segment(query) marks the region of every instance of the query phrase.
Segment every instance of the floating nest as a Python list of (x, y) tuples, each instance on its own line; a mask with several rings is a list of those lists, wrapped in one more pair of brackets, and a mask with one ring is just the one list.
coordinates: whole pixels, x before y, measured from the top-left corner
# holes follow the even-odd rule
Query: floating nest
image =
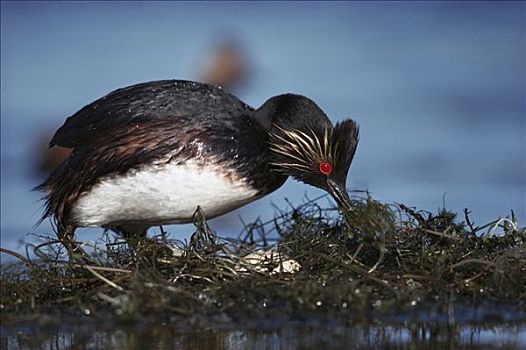
[(279, 212), (272, 221), (249, 224), (238, 238), (220, 238), (210, 228), (200, 214), (195, 217), (196, 230), (188, 242), (170, 240), (168, 235), (130, 242), (106, 234), (106, 241), (94, 247), (89, 261), (69, 259), (60, 244), (52, 239), (32, 248), (35, 258), (30, 259), (4, 249), (3, 253), (18, 256), (18, 262), (2, 266), (0, 288), (2, 321), (11, 323), (37, 315), (70, 315), (111, 316), (118, 320), (157, 319), (164, 317), (207, 318), (219, 317), (237, 320), (259, 317), (278, 319), (341, 318), (359, 321), (380, 317), (395, 318), (413, 311), (425, 318), (432, 314), (452, 317), (455, 305), (511, 304), (519, 317), (524, 317), (526, 292), (526, 229), (517, 227), (515, 217), (500, 219), (483, 226), (475, 226), (466, 210), (460, 220), (456, 214), (444, 209), (435, 214), (400, 205), (388, 205), (367, 197), (353, 199), (353, 207), (346, 218), (342, 218), (336, 209), (319, 207), (318, 201), (311, 201), (289, 212)]

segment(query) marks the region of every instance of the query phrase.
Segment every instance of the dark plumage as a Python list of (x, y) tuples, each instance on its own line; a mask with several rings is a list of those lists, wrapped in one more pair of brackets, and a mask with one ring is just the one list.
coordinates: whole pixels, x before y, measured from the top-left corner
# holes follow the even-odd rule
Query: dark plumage
[[(213, 170), (237, 191), (238, 184), (251, 193), (249, 197), (225, 199), (220, 209), (208, 208), (209, 212), (219, 215), (273, 191), (282, 185), (289, 176), (329, 191), (342, 206), (348, 202), (345, 186), (346, 176), (358, 142), (358, 128), (352, 120), (347, 120), (333, 127), (329, 119), (313, 101), (303, 96), (290, 94), (273, 97), (255, 110), (220, 88), (211, 85), (186, 81), (166, 80), (140, 84), (116, 90), (79, 110), (60, 127), (50, 142), (50, 147), (57, 145), (74, 149), (72, 154), (36, 189), (47, 192), (44, 218), (53, 216), (61, 239), (72, 240), (74, 227), (92, 225), (114, 228), (132, 225), (145, 226), (186, 221), (180, 216), (157, 218), (153, 216), (135, 220), (123, 215), (126, 219), (119, 220), (119, 211), (104, 207), (104, 202), (97, 206), (98, 210), (111, 212), (106, 219), (94, 224), (83, 217), (87, 206), (79, 202), (109, 183), (116, 189), (122, 182), (147, 170), (156, 172), (167, 164), (181, 170), (191, 160), (201, 167)], [(136, 208), (138, 219), (142, 217), (140, 208)], [(128, 215), (132, 207), (122, 208)], [(176, 191), (170, 194), (178, 202)], [(168, 176), (166, 183), (172, 185)], [(179, 203), (173, 203), (175, 209)]]

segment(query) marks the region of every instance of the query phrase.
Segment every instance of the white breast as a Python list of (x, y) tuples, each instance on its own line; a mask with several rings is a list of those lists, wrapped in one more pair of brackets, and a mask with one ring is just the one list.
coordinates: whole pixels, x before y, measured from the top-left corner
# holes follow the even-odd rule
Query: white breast
[(220, 171), (219, 167), (199, 165), (193, 161), (188, 161), (183, 164), (171, 164), (155, 165), (145, 169), (133, 171), (121, 176), (107, 178), (93, 187), (81, 196), (72, 209), (74, 221), (80, 226), (107, 226), (125, 224), (144, 224), (155, 225), (173, 223), (189, 223), (199, 205), (208, 219), (228, 212), (256, 199), (257, 191), (241, 180), (233, 180)]

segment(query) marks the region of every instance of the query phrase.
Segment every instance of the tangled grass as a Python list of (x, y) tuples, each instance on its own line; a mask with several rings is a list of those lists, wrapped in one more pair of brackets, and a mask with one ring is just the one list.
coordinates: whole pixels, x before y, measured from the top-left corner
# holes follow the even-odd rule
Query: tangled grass
[(219, 238), (209, 227), (201, 215), (196, 216), (195, 231), (188, 243), (170, 240), (165, 236), (125, 243), (120, 239), (109, 240), (106, 244), (97, 246), (89, 262), (69, 260), (58, 242), (51, 240), (33, 248), (37, 259), (30, 259), (2, 249), (3, 253), (16, 255), (20, 262), (2, 266), (0, 289), (2, 322), (12, 322), (36, 315), (68, 314), (111, 315), (123, 321), (176, 315), (183, 317), (228, 317), (233, 320), (260, 317), (299, 319), (313, 316), (367, 319), (378, 315), (393, 316), (402, 311), (420, 307), (448, 315), (456, 301), (472, 303), (503, 303), (516, 306), (524, 316), (526, 292), (526, 229), (517, 227), (515, 218), (497, 220), (484, 226), (475, 227), (466, 209), (463, 219), (458, 220), (457, 215), (444, 209), (434, 214), (399, 205), (388, 205), (367, 197), (353, 200), (353, 207), (344, 221), (333, 208), (323, 208), (312, 201), (289, 212), (281, 212), (270, 222), (257, 222), (247, 226), (239, 238)]

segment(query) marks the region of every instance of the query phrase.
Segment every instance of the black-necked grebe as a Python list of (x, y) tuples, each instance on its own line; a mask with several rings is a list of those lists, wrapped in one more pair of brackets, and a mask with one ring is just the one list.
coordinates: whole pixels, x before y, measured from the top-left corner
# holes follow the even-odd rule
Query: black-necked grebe
[(323, 111), (311, 100), (301, 95), (285, 94), (270, 98), (259, 109), (254, 109), (220, 88), (207, 84), (177, 80), (166, 80), (139, 84), (116, 90), (84, 107), (72, 116), (58, 130), (50, 142), (50, 147), (56, 145), (74, 149), (71, 154), (37, 189), (47, 192), (44, 218), (53, 216), (61, 242), (72, 242), (75, 227), (99, 226), (125, 233), (145, 233), (148, 227), (163, 224), (190, 222), (199, 206), (207, 219), (219, 216), (270, 193), (280, 187), (289, 176), (330, 193), (341, 207), (349, 207), (349, 198), (345, 189), (347, 174), (358, 143), (358, 128), (355, 122), (348, 119), (333, 126)]

